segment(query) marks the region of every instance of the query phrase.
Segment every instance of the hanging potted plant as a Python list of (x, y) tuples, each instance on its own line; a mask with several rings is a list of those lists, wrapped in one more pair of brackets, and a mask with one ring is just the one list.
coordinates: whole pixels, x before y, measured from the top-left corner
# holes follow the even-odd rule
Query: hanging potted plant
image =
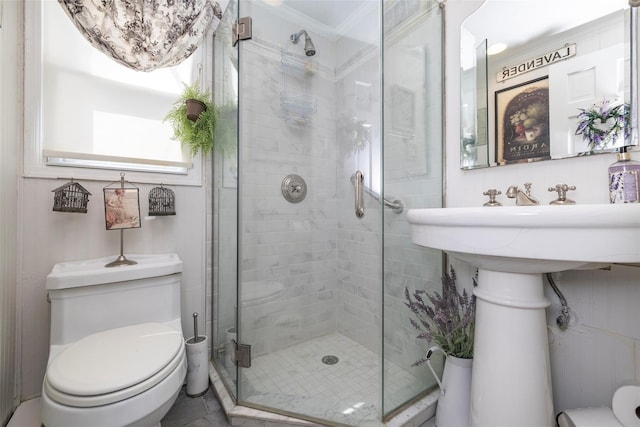
[[(434, 376), (441, 390), (436, 411), (436, 425), (443, 427), (469, 426), (470, 390), (474, 337), (475, 315), (475, 296), (467, 294), (466, 289), (460, 294), (457, 289), (455, 271), (451, 267), (450, 274), (444, 273), (442, 280), (442, 293), (417, 290), (412, 294), (405, 288), (406, 305), (416, 317), (409, 320), (413, 327), (419, 331), (417, 338), (425, 340), (431, 346), (426, 352), (424, 357), (415, 362), (413, 366), (426, 364)], [(429, 361), (436, 350), (445, 354), (445, 365), (441, 382)]]
[(205, 154), (209, 153), (213, 147), (217, 116), (217, 110), (211, 99), (211, 95), (209, 91), (203, 91), (198, 88), (199, 84), (196, 82), (190, 86), (185, 84), (183, 92), (173, 105), (172, 108), (164, 119), (172, 125), (174, 134), (172, 138), (180, 141), (183, 146), (188, 146), (193, 157), (201, 150)]

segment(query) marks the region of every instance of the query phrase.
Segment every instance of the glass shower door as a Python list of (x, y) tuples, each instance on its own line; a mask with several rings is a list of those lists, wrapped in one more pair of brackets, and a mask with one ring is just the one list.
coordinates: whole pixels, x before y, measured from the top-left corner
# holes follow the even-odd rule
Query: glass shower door
[(212, 261), (211, 265), (212, 285), (212, 324), (214, 344), (212, 351), (212, 358), (223, 381), (235, 398), (236, 388), (235, 341), (237, 341), (237, 303), (238, 185), (238, 47), (233, 45), (233, 27), (237, 17), (237, 1), (231, 0), (221, 22), (216, 31), (214, 39), (214, 71), (213, 90), (214, 102), (219, 112), (214, 140), (214, 147), (212, 155), (212, 183), (211, 193), (213, 210), (212, 221)]
[[(241, 343), (251, 345), (251, 367), (238, 369), (238, 403), (330, 424), (353, 425), (380, 425), (382, 414), (382, 206), (371, 194), (382, 192), (381, 146), (382, 108), (381, 77), (381, 1), (286, 1), (282, 2), (239, 1), (239, 15), (252, 17), (252, 39), (239, 42), (240, 145), (239, 150), (239, 309), (238, 337)], [(363, 193), (364, 217), (356, 217), (355, 171), (363, 172)]]
[(424, 365), (414, 366), (415, 362), (424, 357), (427, 346), (425, 340), (415, 339), (419, 332), (410, 323), (411, 312), (405, 305), (405, 289), (412, 293), (416, 290), (441, 291), (442, 252), (418, 246), (411, 242), (409, 225), (406, 218), (406, 210), (413, 208), (436, 208), (442, 206), (443, 142), (443, 77), (442, 67), (443, 21), (442, 10), (435, 0), (411, 2), (385, 2), (384, 27), (384, 192), (387, 199), (403, 201), (404, 211), (400, 213), (385, 208), (384, 223), (384, 377), (383, 405), (385, 417), (435, 387), (435, 379)]
[[(409, 321), (410, 312), (404, 305), (404, 289), (439, 289), (442, 266), (441, 253), (412, 245), (405, 213), (413, 207), (440, 207), (442, 199), (442, 16), (436, 0), (287, 0), (231, 1), (215, 36), (214, 99), (220, 110), (213, 157), (212, 203), (213, 245), (213, 359), (219, 373), (238, 404), (315, 421), (324, 425), (381, 426), (384, 419), (433, 389), (436, 383), (424, 368), (411, 366), (424, 352)], [(252, 17), (252, 37), (233, 46), (232, 30), (238, 17)], [(235, 341), (241, 345), (240, 358), (236, 360)], [(359, 196), (365, 215), (357, 214)]]

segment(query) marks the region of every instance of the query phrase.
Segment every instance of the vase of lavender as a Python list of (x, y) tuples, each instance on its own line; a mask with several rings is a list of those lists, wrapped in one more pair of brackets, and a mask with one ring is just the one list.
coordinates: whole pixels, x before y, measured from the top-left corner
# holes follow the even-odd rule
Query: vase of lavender
[[(452, 267), (449, 274), (445, 273), (442, 279), (442, 292), (429, 293), (423, 290), (417, 290), (412, 293), (405, 289), (406, 306), (415, 314), (410, 320), (413, 327), (419, 331), (417, 338), (426, 340), (430, 346), (424, 357), (416, 361), (413, 366), (426, 364), (434, 376), (440, 388), (440, 394), (436, 411), (436, 427), (464, 427), (469, 425), (471, 382), (475, 317), (475, 296), (467, 294), (466, 289), (459, 293), (455, 284), (456, 278), (455, 272)], [(445, 364), (441, 381), (431, 364), (431, 357), (439, 351), (445, 354)]]

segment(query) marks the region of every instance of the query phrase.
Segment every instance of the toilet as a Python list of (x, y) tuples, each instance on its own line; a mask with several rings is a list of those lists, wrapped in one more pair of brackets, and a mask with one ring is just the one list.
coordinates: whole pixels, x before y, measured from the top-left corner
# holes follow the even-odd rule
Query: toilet
[(114, 257), (60, 263), (55, 265), (45, 281), (51, 308), (50, 350), (42, 391), (42, 424), (46, 427), (119, 427), (128, 426), (143, 427), (158, 426), (175, 401), (184, 382), (187, 369), (186, 355), (181, 323), (181, 282), (182, 262), (176, 254), (126, 255), (129, 260), (137, 261), (135, 265), (105, 267)]

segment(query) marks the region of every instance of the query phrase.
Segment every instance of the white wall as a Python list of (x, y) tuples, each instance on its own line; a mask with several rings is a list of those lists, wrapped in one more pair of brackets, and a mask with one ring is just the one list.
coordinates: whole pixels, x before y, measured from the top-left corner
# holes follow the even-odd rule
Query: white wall
[[(640, 312), (634, 308), (640, 300), (640, 291), (637, 284), (640, 279), (640, 267), (613, 266), (610, 270), (570, 271), (554, 275), (572, 310), (573, 319), (568, 331), (560, 331), (554, 323), (560, 307), (557, 298), (550, 288), (545, 291), (553, 304), (547, 310), (555, 410), (587, 406), (610, 405), (614, 390), (621, 385), (640, 382), (640, 366), (635, 356), (640, 346), (640, 333), (637, 326), (640, 322)], [(482, 2), (474, 0), (447, 0), (446, 52), (454, 52), (447, 56), (446, 107), (447, 118), (446, 131), (446, 203), (448, 207), (469, 206), (480, 206), (488, 199), (481, 193), (492, 187), (503, 192), (499, 199), (506, 206), (514, 203), (503, 195), (507, 188), (514, 184), (522, 186), (524, 182), (533, 182), (532, 193), (545, 205), (555, 198), (546, 188), (562, 182), (578, 187), (568, 196), (581, 204), (608, 203), (607, 166), (615, 160), (615, 155), (602, 155), (464, 171), (460, 170), (459, 90), (459, 30), (462, 20)]]
[(3, 6), (4, 10), (0, 14), (0, 54), (3, 59), (0, 63), (0, 425), (4, 425), (14, 408), (16, 372), (16, 299), (17, 249), (18, 241), (17, 226), (18, 218), (16, 209), (18, 184), (17, 179), (17, 163), (19, 142), (21, 137), (20, 94), (19, 78), (20, 50), (19, 35), (22, 28), (19, 24), (22, 20), (18, 2), (4, 2)]

